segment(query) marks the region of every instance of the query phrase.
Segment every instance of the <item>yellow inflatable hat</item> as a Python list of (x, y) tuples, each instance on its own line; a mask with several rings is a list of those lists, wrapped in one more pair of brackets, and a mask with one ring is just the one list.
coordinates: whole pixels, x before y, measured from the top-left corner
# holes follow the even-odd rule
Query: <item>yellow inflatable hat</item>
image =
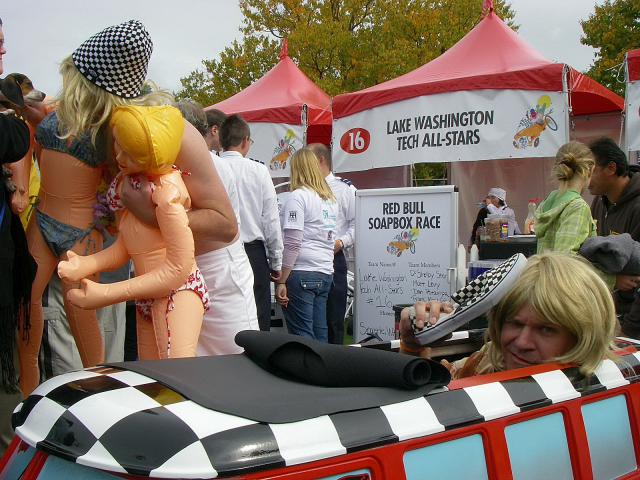
[(164, 174), (170, 171), (180, 149), (184, 127), (184, 122), (180, 112), (177, 108), (170, 106), (141, 106), (126, 105), (116, 107), (113, 111), (109, 124), (110, 128), (116, 128), (120, 141), (120, 145), (143, 170), (152, 174)]

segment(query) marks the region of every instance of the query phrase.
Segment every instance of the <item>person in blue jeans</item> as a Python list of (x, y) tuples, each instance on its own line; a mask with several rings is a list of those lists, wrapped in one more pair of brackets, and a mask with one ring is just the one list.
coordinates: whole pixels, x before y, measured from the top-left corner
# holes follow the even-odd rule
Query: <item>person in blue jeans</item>
[(281, 210), (280, 217), (284, 246), (282, 274), (276, 285), (275, 296), (277, 303), (282, 306), (289, 333), (325, 342), (329, 341), (326, 320), (326, 303), (332, 280), (334, 255), (333, 250), (337, 234), (337, 222), (338, 206), (334, 196), (320, 171), (319, 164), (313, 152), (304, 148), (295, 152), (290, 161), (290, 181), (292, 190)]

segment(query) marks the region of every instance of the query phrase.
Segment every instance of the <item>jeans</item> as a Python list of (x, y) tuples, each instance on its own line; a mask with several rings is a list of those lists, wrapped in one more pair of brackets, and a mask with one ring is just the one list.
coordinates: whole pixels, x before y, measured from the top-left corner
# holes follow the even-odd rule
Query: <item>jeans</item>
[(348, 284), (347, 277), (347, 264), (344, 252), (341, 250), (334, 255), (334, 272), (332, 282), (327, 301), (327, 313), (328, 343), (343, 345), (344, 341), (344, 325), (347, 301)]
[(332, 282), (332, 275), (308, 271), (297, 271), (293, 270), (286, 281), (287, 293), (289, 300), (288, 306), (282, 309), (289, 333), (321, 341), (327, 342), (326, 304), (328, 295)]

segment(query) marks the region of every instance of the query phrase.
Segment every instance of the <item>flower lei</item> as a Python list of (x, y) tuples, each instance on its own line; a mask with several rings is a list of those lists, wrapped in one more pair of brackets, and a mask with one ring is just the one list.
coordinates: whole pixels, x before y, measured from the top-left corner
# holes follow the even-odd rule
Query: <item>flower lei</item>
[(108, 169), (103, 164), (102, 169), (101, 177), (96, 194), (96, 202), (93, 206), (93, 220), (89, 228), (95, 228), (100, 231), (104, 239), (106, 237), (105, 230), (110, 236), (115, 236), (117, 230), (115, 218), (115, 214), (109, 209), (108, 204), (107, 190), (109, 186), (111, 178), (111, 174)]

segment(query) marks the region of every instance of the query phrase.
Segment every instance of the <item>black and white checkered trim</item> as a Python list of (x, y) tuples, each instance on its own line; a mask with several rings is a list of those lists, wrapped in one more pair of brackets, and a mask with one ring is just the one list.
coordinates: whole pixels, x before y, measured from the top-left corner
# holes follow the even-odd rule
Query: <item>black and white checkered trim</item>
[(126, 98), (138, 97), (141, 93), (142, 87), (147, 74), (148, 63), (152, 52), (153, 46), (150, 36), (143, 24), (134, 20), (107, 28), (83, 42), (80, 46), (72, 55), (73, 62), (81, 73), (90, 81), (99, 87), (115, 95)]
[(514, 256), (480, 275), (451, 296), (451, 301), (461, 306), (466, 306), (471, 305), (481, 299), (494, 289), (498, 284), (512, 269), (518, 260), (518, 258), (515, 254)]
[(151, 379), (133, 372), (100, 367), (62, 375), (43, 383), (15, 410), (13, 420), (17, 435), (32, 446), (70, 461), (108, 471), (160, 478), (211, 478), (304, 463), (432, 434), (502, 417), (637, 382), (640, 378), (640, 352), (623, 356), (624, 364), (605, 360), (587, 383), (575, 367), (499, 382), (488, 383), (455, 390), (439, 389), (424, 397), (385, 406), (328, 415), (292, 423), (276, 424), (261, 423), (206, 409)]
[(482, 274), (450, 297), (455, 310), (447, 314), (441, 314), (438, 321), (435, 325), (428, 325), (421, 329), (416, 328), (415, 315), (410, 314), (410, 323), (417, 338), (421, 344), (426, 345), (439, 340), (466, 323), (487, 312), (492, 306), (496, 305), (516, 281), (528, 262), (524, 254), (518, 253), (500, 264)]

